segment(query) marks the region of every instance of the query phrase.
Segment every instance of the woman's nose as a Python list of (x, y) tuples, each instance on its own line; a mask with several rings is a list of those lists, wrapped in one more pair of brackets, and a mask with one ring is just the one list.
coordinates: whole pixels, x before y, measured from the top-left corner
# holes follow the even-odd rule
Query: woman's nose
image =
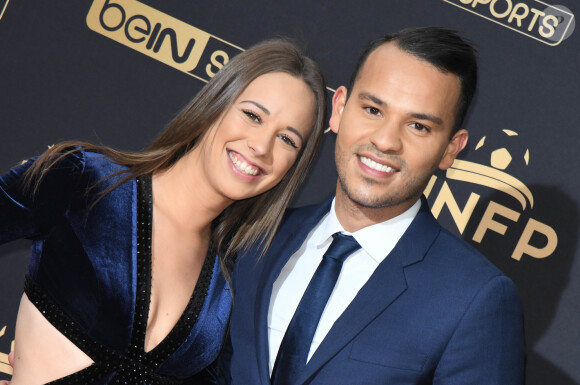
[(253, 135), (247, 140), (247, 144), (252, 154), (257, 157), (267, 157), (271, 156), (271, 152), (273, 145), (274, 139), (274, 135), (270, 133), (266, 132), (266, 130), (260, 130), (260, 132), (257, 132)]

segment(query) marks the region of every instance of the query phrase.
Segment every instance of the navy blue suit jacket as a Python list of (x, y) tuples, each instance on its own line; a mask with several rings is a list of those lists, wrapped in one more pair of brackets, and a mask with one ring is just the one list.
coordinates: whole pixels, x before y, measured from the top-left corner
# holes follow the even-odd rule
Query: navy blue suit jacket
[[(441, 227), (429, 210), (427, 203), (423, 198), (422, 207), (410, 226), (388, 257), (381, 263), (350, 305), (335, 323), (307, 365), (298, 384), (385, 384), (394, 385), (405, 384), (508, 385), (523, 384), (524, 368), (524, 348), (521, 306), (514, 284), (477, 251)], [(225, 359), (233, 384), (246, 385), (269, 385), (267, 318), (273, 284), (288, 259), (302, 244), (306, 236), (330, 208), (329, 200), (322, 204), (288, 211), (281, 227), (267, 253), (258, 262), (256, 250), (252, 250), (239, 258), (233, 275), (234, 299), (229, 345), (231, 356)]]

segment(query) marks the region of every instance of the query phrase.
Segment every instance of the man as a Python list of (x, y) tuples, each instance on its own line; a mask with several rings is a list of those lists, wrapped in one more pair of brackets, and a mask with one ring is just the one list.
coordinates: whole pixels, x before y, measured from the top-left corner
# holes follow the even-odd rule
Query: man
[[(361, 55), (348, 89), (340, 86), (334, 96), (329, 128), (337, 134), (335, 154), (338, 177), (335, 197), (317, 206), (288, 211), (270, 249), (260, 259), (254, 250), (239, 257), (233, 278), (235, 301), (231, 320), (229, 369), (232, 383), (241, 385), (276, 384), (505, 384), (523, 384), (524, 350), (521, 310), (517, 292), (512, 282), (475, 250), (442, 228), (431, 214), (422, 193), (435, 169), (448, 169), (467, 142), (468, 132), (460, 128), (475, 90), (477, 67), (473, 48), (453, 32), (442, 28), (405, 29), (371, 43)], [(313, 305), (310, 292), (323, 290), (310, 288), (320, 276), (317, 269), (334, 238), (334, 233), (351, 234), (361, 247), (345, 258), (337, 283), (333, 282), (321, 316), (315, 315), (313, 332), (296, 331), (294, 326), (316, 311), (304, 307)], [(306, 340), (307, 349), (296, 348)]]

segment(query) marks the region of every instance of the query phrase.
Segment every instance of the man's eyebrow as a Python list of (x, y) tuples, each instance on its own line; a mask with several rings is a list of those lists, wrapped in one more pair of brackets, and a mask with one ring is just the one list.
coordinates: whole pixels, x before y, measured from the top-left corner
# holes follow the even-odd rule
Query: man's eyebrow
[(440, 118), (436, 116), (430, 114), (422, 113), (410, 113), (410, 116), (420, 120), (427, 120), (439, 125), (443, 124), (443, 120)]
[[(439, 125), (443, 124), (443, 120), (441, 118), (431, 114), (423, 113), (409, 113), (409, 116), (421, 120), (426, 120), (434, 123)], [(364, 100), (368, 100), (380, 106), (385, 106), (388, 104), (376, 96), (366, 92), (363, 92), (358, 95), (359, 99)]]
[(386, 103), (384, 101), (377, 97), (371, 94), (366, 92), (363, 92), (358, 95), (358, 97), (359, 99), (364, 100), (369, 100), (376, 104), (380, 106), (386, 105)]
[(249, 100), (245, 100), (240, 102), (241, 103), (249, 103), (254, 105), (260, 109), (265, 113), (268, 115), (270, 115), (270, 111), (267, 108), (260, 104), (254, 101)]

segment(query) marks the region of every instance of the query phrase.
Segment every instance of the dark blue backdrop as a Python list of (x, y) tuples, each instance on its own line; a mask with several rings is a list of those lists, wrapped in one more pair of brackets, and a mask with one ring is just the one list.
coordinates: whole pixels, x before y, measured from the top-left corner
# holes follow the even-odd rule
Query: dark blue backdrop
[[(580, 91), (580, 36), (574, 31), (576, 0), (558, 0), (559, 5), (533, 0), (392, 0), (356, 3), (347, 0), (278, 2), (244, 1), (79, 0), (75, 1), (0, 0), (0, 166), (2, 170), (44, 150), (47, 145), (66, 139), (87, 140), (131, 151), (145, 148), (177, 110), (199, 90), (207, 76), (207, 64), (215, 71), (223, 60), (258, 41), (276, 35), (292, 36), (303, 42), (308, 53), (322, 65), (330, 89), (346, 83), (360, 48), (370, 39), (409, 26), (435, 25), (455, 28), (474, 41), (480, 53), (480, 88), (465, 127), (471, 132), (470, 144), (452, 172), (437, 175), (427, 192), (431, 205), (443, 224), (479, 249), (518, 284), (524, 305), (528, 354), (528, 384), (580, 384), (580, 331), (580, 260), (577, 242), (579, 232), (577, 192), (580, 187), (576, 154)], [(9, 378), (6, 357), (13, 339), (15, 317), (21, 293), (28, 243), (21, 241), (0, 246), (0, 378)], [(317, 164), (295, 205), (321, 201), (334, 190), (333, 135), (328, 133)], [(177, 45), (184, 48), (192, 34), (200, 51), (181, 58), (171, 56), (169, 36), (154, 52), (158, 36), (153, 32), (155, 24), (174, 29)], [(101, 14), (106, 2), (111, 8)]]

